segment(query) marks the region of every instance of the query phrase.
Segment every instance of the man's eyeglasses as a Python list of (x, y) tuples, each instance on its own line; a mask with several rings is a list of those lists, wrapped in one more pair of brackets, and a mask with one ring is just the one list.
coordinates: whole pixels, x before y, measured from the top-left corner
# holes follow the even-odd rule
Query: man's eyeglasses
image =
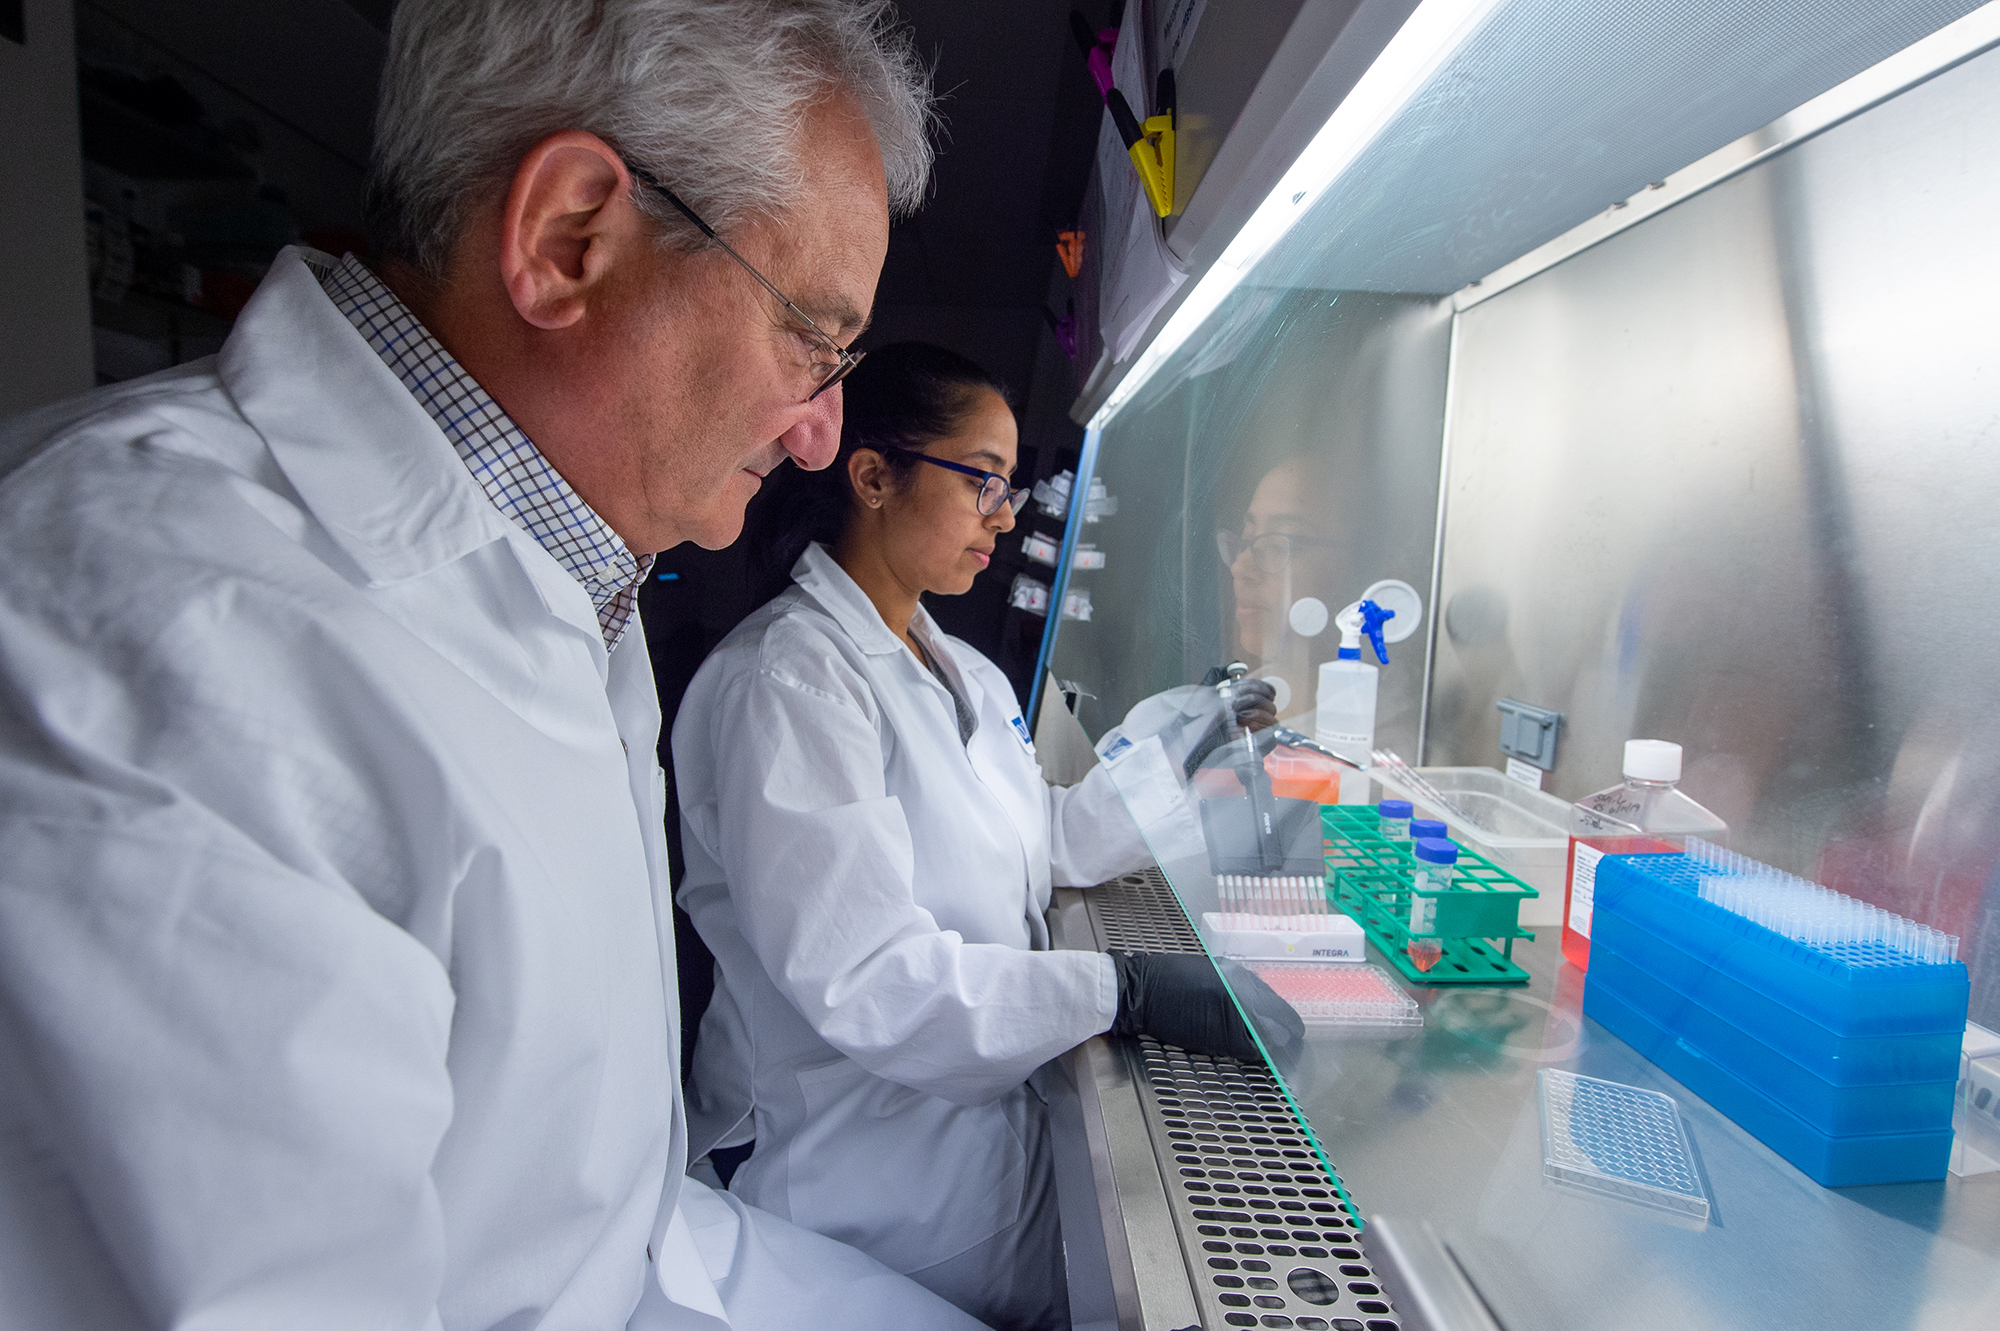
[(1339, 548), (1342, 542), (1278, 533), (1270, 533), (1247, 540), (1235, 531), (1223, 530), (1216, 533), (1217, 546), (1224, 565), (1233, 566), (1246, 550), (1250, 553), (1255, 567), (1265, 573), (1280, 573), (1289, 565), (1294, 547)]
[(885, 445), (876, 451), (898, 454), (979, 479), (981, 483), (977, 498), (977, 509), (983, 517), (996, 514), (1004, 502), (1017, 515), (1032, 495), (1028, 488), (1012, 489), (1006, 476), (941, 459), (913, 450)]
[[(810, 361), (810, 370), (815, 386), (807, 401), (813, 400), (851, 373), (866, 353), (849, 351), (841, 346), (734, 249), (680, 197), (640, 166), (626, 159), (625, 165), (632, 175), (666, 200), (706, 237), (717, 245), (779, 301), (789, 315), (796, 319), (817, 342), (821, 356)], [(824, 359), (828, 354), (835, 359)]]

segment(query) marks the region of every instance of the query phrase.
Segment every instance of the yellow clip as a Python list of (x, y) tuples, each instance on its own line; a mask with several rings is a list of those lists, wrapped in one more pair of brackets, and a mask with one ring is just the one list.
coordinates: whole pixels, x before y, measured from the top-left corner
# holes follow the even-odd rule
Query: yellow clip
[(1163, 218), (1172, 214), (1174, 203), (1175, 132), (1173, 113), (1150, 116), (1143, 122), (1141, 138), (1127, 149), (1155, 214)]

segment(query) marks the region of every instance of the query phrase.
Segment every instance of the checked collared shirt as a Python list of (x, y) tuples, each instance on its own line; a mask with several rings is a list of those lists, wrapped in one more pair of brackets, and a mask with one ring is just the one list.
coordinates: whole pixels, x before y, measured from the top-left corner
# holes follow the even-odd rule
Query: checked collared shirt
[(497, 508), (523, 528), (581, 584), (593, 602), (607, 649), (616, 648), (636, 612), (638, 591), (653, 564), (654, 555), (639, 556), (582, 500), (505, 412), (372, 271), (350, 254), (320, 276), (327, 295), (441, 429), (479, 485)]

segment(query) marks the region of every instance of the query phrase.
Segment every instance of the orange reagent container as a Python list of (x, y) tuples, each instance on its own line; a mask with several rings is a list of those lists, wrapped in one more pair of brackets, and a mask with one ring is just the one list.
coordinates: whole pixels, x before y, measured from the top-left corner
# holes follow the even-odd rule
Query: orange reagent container
[(1597, 865), (1605, 855), (1671, 853), (1683, 850), (1688, 837), (1695, 836), (1726, 847), (1728, 829), (1723, 820), (1678, 790), (1682, 761), (1681, 745), (1661, 740), (1637, 739), (1626, 742), (1623, 766), (1624, 782), (1573, 804), (1561, 943), (1564, 959), (1581, 969), (1588, 970)]

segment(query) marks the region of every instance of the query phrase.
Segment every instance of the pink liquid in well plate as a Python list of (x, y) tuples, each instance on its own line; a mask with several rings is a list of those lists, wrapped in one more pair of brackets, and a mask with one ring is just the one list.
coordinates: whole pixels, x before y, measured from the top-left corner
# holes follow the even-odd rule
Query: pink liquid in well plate
[(1382, 968), (1370, 964), (1297, 962), (1250, 962), (1245, 965), (1292, 1006), (1309, 1025), (1409, 1027), (1423, 1024), (1420, 1009)]

